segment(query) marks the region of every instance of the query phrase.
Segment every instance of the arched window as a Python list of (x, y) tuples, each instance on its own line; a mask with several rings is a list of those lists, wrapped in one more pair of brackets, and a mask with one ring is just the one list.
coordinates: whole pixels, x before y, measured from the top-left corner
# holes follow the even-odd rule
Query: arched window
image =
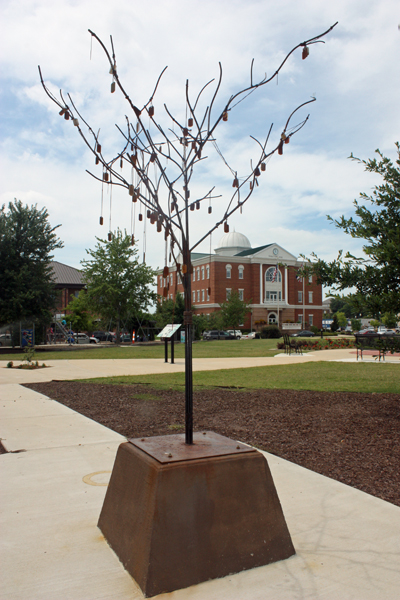
[(208, 265), (206, 265), (206, 275), (207, 281), (210, 277), (210, 266)]
[(229, 264), (227, 264), (226, 267), (226, 278), (231, 278), (232, 266)]
[(201, 268), (201, 277), (203, 281), (205, 278), (205, 270), (203, 265)]
[(277, 317), (275, 313), (269, 313), (268, 318), (268, 323), (271, 324), (277, 324)]
[(274, 266), (268, 268), (265, 273), (265, 278), (264, 303), (274, 303), (282, 301), (282, 278), (281, 273), (278, 266)]
[(200, 278), (200, 269), (201, 268), (197, 267), (197, 279), (199, 282)]
[(281, 275), (280, 271), (278, 267), (271, 267), (266, 270), (265, 278), (266, 282), (281, 282)]
[(238, 267), (239, 279), (243, 279), (244, 277), (244, 267), (243, 265), (239, 265)]

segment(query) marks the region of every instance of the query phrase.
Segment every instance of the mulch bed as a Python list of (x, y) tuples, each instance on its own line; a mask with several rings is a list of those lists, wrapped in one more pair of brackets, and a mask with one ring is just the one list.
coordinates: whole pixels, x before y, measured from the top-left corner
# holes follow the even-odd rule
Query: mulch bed
[[(400, 394), (354, 393), (282, 390), (257, 390), (213, 389), (194, 393), (195, 431), (209, 430), (253, 445), (290, 461), (400, 506)], [(26, 386), (62, 403), (76, 411), (130, 438), (170, 434), (184, 431), (184, 392), (153, 389), (146, 385), (103, 385), (64, 381), (26, 384)]]

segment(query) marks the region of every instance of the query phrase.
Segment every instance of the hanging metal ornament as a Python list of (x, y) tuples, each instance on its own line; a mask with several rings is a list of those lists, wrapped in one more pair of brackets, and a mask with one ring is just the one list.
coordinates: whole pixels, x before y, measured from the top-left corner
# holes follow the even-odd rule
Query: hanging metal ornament
[(261, 164), (261, 171), (265, 171), (266, 169), (266, 163), (264, 162), (262, 163)]
[(222, 116), (222, 120), (226, 122), (227, 120), (228, 122), (228, 112), (226, 111), (224, 111)]
[(95, 163), (96, 165), (99, 164), (100, 160), (98, 156), (96, 155)]
[(224, 232), (227, 233), (229, 232), (229, 225), (226, 220), (224, 223)]
[(235, 177), (232, 184), (232, 187), (237, 188), (239, 187), (239, 184), (238, 179), (239, 178)]
[(256, 177), (260, 176), (261, 172), (260, 174), (260, 170), (257, 166), (255, 170), (254, 169), (254, 174)]
[(101, 146), (98, 142), (97, 144), (97, 148), (96, 149), (99, 154), (101, 153)]
[(106, 182), (108, 182), (109, 178), (109, 175), (107, 171), (106, 170), (103, 174), (103, 180)]
[(103, 218), (104, 217), (100, 216), (99, 222), (102, 227), (103, 224)]
[(112, 239), (112, 234), (110, 231), (108, 234), (108, 241), (110, 242)]
[(309, 54), (309, 48), (308, 46), (304, 46), (302, 52), (302, 58), (303, 60), (307, 58)]
[(116, 88), (116, 85), (114, 80), (111, 84), (111, 93), (114, 93)]
[(120, 167), (122, 170), (123, 166), (123, 159), (121, 156), (120, 161)]
[(279, 155), (283, 155), (283, 140), (281, 140), (278, 146), (278, 153)]
[(166, 278), (169, 274), (169, 268), (166, 264), (166, 266), (164, 266), (163, 271), (163, 278)]
[(290, 138), (290, 136), (287, 136), (285, 139), (285, 143), (284, 141), (285, 144), (289, 144)]
[(143, 221), (143, 214), (141, 213), (139, 213), (138, 218), (139, 221)]
[(196, 201), (196, 210), (199, 210), (200, 208), (200, 201)]
[(154, 107), (155, 106), (151, 105), (148, 110), (149, 116), (152, 117), (154, 116)]

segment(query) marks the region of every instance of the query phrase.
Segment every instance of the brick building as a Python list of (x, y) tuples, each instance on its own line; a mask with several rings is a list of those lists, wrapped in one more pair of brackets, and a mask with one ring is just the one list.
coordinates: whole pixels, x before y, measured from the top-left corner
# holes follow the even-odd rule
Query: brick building
[[(219, 304), (227, 300), (232, 290), (238, 291), (240, 298), (250, 303), (250, 311), (243, 325), (247, 329), (256, 329), (265, 324), (300, 323), (305, 327), (314, 325), (321, 329), (324, 309), (322, 302), (322, 286), (317, 284), (314, 276), (302, 278), (297, 275), (302, 263), (278, 244), (274, 243), (252, 248), (247, 236), (234, 231), (223, 236), (213, 254), (192, 253), (193, 272), (191, 276), (192, 294), (192, 305), (196, 314), (210, 314), (220, 309)], [(170, 268), (168, 277), (164, 278), (161, 270), (157, 275), (157, 291), (158, 295), (174, 299), (177, 292), (183, 293), (183, 287), (175, 266)]]
[(79, 294), (79, 291), (85, 288), (82, 274), (79, 270), (64, 264), (57, 261), (52, 261), (51, 266), (53, 271), (52, 278), (54, 286), (57, 291), (56, 312), (60, 314), (65, 314), (66, 307), (70, 302), (75, 297)]

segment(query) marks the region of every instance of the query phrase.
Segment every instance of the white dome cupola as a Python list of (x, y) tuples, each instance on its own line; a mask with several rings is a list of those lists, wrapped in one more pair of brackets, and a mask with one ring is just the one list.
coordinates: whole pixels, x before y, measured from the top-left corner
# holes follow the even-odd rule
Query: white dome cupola
[(215, 249), (215, 253), (219, 255), (232, 256), (242, 251), (251, 249), (251, 245), (249, 240), (245, 235), (234, 230), (234, 231), (224, 234), (221, 238), (219, 242), (219, 246)]

